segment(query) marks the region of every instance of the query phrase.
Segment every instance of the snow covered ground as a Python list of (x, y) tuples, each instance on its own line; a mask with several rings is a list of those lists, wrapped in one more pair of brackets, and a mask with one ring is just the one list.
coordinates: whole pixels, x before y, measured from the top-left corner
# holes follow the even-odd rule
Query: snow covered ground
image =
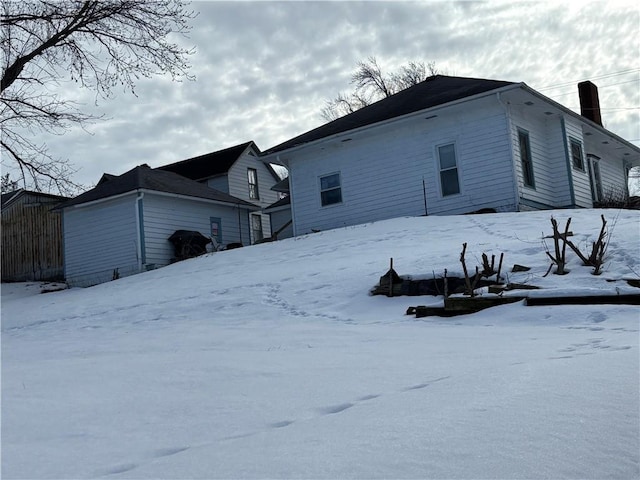
[[(557, 478), (640, 478), (639, 307), (622, 305), (528, 307), (518, 302), (466, 316), (418, 319), (403, 314), (408, 306), (442, 303), (441, 297), (384, 297), (367, 295), (393, 259), (398, 274), (460, 273), (459, 254), (465, 241), (469, 266), (479, 265), (481, 253), (504, 255), (506, 268), (516, 263), (533, 267), (529, 272), (509, 273), (509, 281), (543, 286), (544, 290), (582, 295), (639, 292), (622, 281), (640, 277), (640, 215), (631, 211), (566, 211), (395, 219), (213, 254), (90, 288), (26, 296), (25, 285), (2, 285), (2, 478), (187, 478)], [(570, 274), (542, 276), (550, 265), (540, 237), (551, 233), (550, 216), (555, 215), (561, 227), (570, 215), (574, 242), (583, 247), (600, 232), (600, 214), (604, 212), (612, 231), (605, 271), (597, 278), (568, 251)]]

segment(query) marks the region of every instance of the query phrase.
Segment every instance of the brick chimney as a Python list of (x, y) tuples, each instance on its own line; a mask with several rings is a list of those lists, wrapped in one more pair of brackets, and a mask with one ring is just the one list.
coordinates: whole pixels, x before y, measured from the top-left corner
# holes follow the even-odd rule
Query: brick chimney
[(585, 81), (578, 84), (579, 95), (581, 111), (581, 115), (602, 126), (602, 121), (599, 101), (598, 90), (595, 84), (589, 81)]

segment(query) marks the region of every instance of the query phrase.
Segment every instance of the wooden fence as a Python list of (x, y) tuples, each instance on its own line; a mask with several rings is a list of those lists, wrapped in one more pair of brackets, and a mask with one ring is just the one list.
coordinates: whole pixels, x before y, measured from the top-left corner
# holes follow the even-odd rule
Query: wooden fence
[(64, 276), (61, 213), (50, 211), (61, 199), (35, 193), (27, 192), (21, 195), (7, 207), (3, 207), (1, 217), (2, 236), (1, 257), (1, 275), (2, 281), (62, 280)]

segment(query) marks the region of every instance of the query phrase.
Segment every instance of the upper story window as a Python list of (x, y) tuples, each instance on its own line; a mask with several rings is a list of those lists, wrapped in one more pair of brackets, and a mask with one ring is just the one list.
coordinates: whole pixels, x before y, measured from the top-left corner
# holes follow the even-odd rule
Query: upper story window
[(320, 177), (320, 185), (321, 205), (324, 206), (340, 203), (342, 202), (341, 189), (341, 181), (339, 173), (336, 173)]
[(524, 181), (524, 185), (533, 188), (535, 187), (532, 159), (530, 144), (529, 135), (526, 131), (518, 130), (518, 134), (520, 153), (523, 176)]
[(259, 198), (257, 170), (252, 168), (248, 168), (247, 173), (248, 177), (249, 197), (251, 199), (258, 200)]
[(460, 193), (460, 187), (459, 183), (457, 162), (456, 157), (455, 144), (451, 143), (437, 147), (440, 172), (441, 191), (443, 196), (453, 195)]
[(573, 167), (579, 170), (583, 171), (585, 170), (583, 156), (582, 145), (579, 141), (574, 139), (570, 139), (571, 151), (571, 155)]

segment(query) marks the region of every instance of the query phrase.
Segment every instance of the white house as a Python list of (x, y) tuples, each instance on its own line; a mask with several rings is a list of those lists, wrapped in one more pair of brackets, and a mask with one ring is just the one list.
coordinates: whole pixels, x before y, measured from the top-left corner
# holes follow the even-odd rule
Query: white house
[[(206, 184), (210, 187), (264, 208), (279, 200), (278, 192), (270, 190), (280, 179), (271, 166), (259, 159), (260, 151), (254, 142), (250, 141), (245, 143), (171, 164), (157, 167), (161, 170), (173, 172), (196, 181)], [(257, 211), (251, 213), (251, 244), (271, 236), (270, 215)]]
[(248, 244), (251, 236), (249, 215), (261, 208), (248, 202), (171, 172), (153, 169), (143, 164), (119, 176), (104, 174), (96, 187), (58, 206), (62, 212), (64, 239), (64, 259), (65, 279), (70, 286), (89, 286), (169, 264), (175, 256), (174, 246), (167, 240), (177, 230), (191, 230), (212, 238), (220, 245), (235, 243)]
[(276, 240), (279, 239), (289, 238), (293, 236), (293, 231), (291, 213), (291, 201), (289, 187), (289, 179), (286, 177), (272, 187), (272, 190), (279, 193), (282, 198), (262, 210), (269, 215), (270, 219), (272, 234), (272, 239)]
[(536, 209), (591, 207), (608, 195), (626, 192), (629, 168), (640, 165), (640, 148), (602, 127), (596, 87), (589, 82), (580, 83), (581, 116), (522, 83), (436, 75), (421, 83), (271, 148), (263, 153), (263, 161), (285, 165), (289, 170), (290, 193), (294, 235), (401, 216), (469, 213), (480, 210), (513, 211)]

